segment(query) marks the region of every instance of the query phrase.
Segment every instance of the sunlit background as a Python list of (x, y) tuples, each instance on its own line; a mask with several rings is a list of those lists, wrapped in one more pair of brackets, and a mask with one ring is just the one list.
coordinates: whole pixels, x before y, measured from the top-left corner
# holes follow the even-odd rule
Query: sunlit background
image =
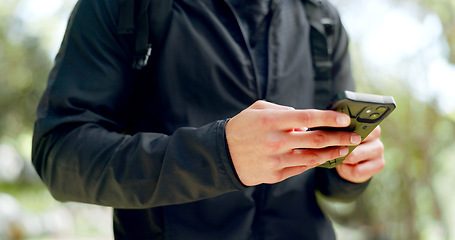
[[(455, 239), (455, 124), (455, 0), (332, 0), (338, 7), (351, 40), (350, 47), (358, 91), (394, 96), (398, 106), (397, 110), (382, 124), (387, 163), (385, 170), (375, 177), (367, 191), (359, 200), (353, 203), (336, 203), (320, 198), (320, 202), (334, 222), (340, 239)], [(30, 163), (31, 140), (35, 108), (45, 85), (46, 79), (64, 32), (67, 19), (76, 0), (2, 0), (0, 7), (0, 239), (112, 239), (111, 209), (75, 203), (59, 203), (52, 198), (40, 181)]]

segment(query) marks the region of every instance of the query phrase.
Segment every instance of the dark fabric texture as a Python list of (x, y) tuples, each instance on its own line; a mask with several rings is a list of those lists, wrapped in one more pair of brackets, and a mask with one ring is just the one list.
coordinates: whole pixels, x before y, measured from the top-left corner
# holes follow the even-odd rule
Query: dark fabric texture
[[(283, 0), (277, 5), (269, 24), (267, 50), (267, 83), (264, 91), (260, 86), (257, 69), (239, 22), (229, 4), (220, 0), (175, 0), (167, 34), (159, 48), (154, 48), (151, 61), (146, 69), (138, 72), (130, 68), (134, 58), (134, 37), (116, 34), (119, 8), (119, 0), (80, 0), (74, 10), (63, 42), (38, 109), (33, 142), (33, 162), (38, 173), (55, 198), (61, 201), (75, 201), (114, 207), (114, 230), (116, 239), (334, 239), (335, 235), (330, 223), (317, 205), (314, 191), (320, 191), (330, 197), (345, 200), (355, 199), (368, 184), (353, 184), (342, 180), (333, 170), (314, 169), (280, 183), (247, 188), (239, 181), (229, 155), (224, 135), (226, 121), (259, 99), (302, 109), (313, 108), (314, 81), (309, 39), (309, 27), (301, 0)], [(333, 92), (353, 89), (346, 34), (337, 17), (333, 61)]]
[(228, 2), (230, 3), (240, 23), (240, 27), (242, 28), (242, 32), (246, 40), (247, 45), (251, 54), (252, 60), (257, 69), (256, 71), (257, 75), (256, 76), (258, 83), (263, 95), (265, 95), (268, 76), (268, 46), (268, 31), (273, 14), (274, 11), (282, 0), (229, 0)]

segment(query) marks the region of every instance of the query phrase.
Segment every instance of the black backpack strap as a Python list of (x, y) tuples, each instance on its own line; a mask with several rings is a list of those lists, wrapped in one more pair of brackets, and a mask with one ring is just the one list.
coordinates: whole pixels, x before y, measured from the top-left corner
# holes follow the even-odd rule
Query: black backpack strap
[(119, 20), (117, 29), (117, 33), (120, 34), (132, 34), (134, 31), (135, 25), (135, 17), (134, 13), (135, 9), (135, 1), (125, 0), (121, 0), (119, 6), (120, 10), (119, 15)]
[(172, 0), (121, 0), (120, 5), (119, 21), (117, 30), (118, 34), (131, 34), (135, 33), (135, 58), (133, 64), (133, 68), (140, 70), (147, 65), (152, 52), (152, 46), (155, 45), (160, 44), (163, 39), (167, 29), (172, 10)]
[(319, 109), (326, 109), (328, 103), (333, 95), (332, 90), (332, 69), (333, 65), (331, 57), (332, 51), (333, 41), (334, 21), (326, 7), (327, 2), (323, 0), (303, 0), (306, 14), (310, 24), (310, 37), (313, 66), (315, 73), (314, 80), (315, 78), (314, 106)]

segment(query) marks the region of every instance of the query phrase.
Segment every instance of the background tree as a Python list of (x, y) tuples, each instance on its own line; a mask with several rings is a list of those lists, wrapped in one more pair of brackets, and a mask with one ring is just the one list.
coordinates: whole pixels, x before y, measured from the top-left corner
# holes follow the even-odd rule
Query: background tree
[[(352, 204), (337, 205), (332, 203), (327, 205), (330, 214), (339, 225), (362, 231), (362, 239), (427, 239), (452, 239), (451, 222), (448, 215), (447, 202), (444, 201), (441, 186), (454, 179), (450, 175), (446, 175), (449, 169), (453, 169), (452, 164), (447, 157), (454, 153), (455, 122), (449, 118), (442, 115), (429, 104), (418, 100), (405, 90), (400, 92), (382, 91), (376, 88), (376, 94), (390, 94), (394, 96), (399, 107), (388, 119), (381, 124), (383, 132), (382, 139), (387, 149), (385, 153), (387, 161), (386, 169), (380, 174), (375, 176), (370, 186), (358, 201)], [(409, 89), (398, 81), (394, 84), (400, 85), (402, 89)], [(361, 87), (372, 90), (368, 83)]]
[(38, 36), (30, 35), (25, 31), (23, 21), (15, 16), (16, 8), (20, 1), (5, 1), (0, 7), (0, 95), (0, 139), (8, 138), (11, 143), (21, 134), (25, 132), (30, 133), (32, 130), (32, 124), (35, 118), (35, 110), (39, 99), (44, 89), (47, 75), (51, 65), (51, 62), (48, 55), (44, 50)]
[[(38, 19), (34, 22), (28, 18), (25, 6), (32, 1), (24, 0), (3, 0), (0, 5), (0, 239), (34, 239), (43, 237), (55, 239), (85, 237), (105, 237), (112, 240), (111, 233), (110, 210), (99, 207), (77, 204), (59, 203), (53, 199), (38, 177), (31, 164), (30, 158), (32, 134), (36, 108), (40, 98), (45, 88), (53, 57), (48, 48), (51, 40), (58, 42), (63, 36), (52, 36), (52, 30), (61, 24), (65, 26), (65, 20), (61, 22), (54, 20), (59, 17), (54, 15), (44, 19)], [(63, 14), (67, 18), (74, 1), (69, 0), (58, 7), (63, 11), (56, 11), (56, 15)], [(49, 2), (40, 2), (45, 5)]]
[[(355, 203), (333, 203), (321, 198), (321, 202), (337, 224), (340, 239), (455, 239), (455, 230), (450, 228), (455, 222), (455, 207), (452, 207), (455, 185), (455, 165), (452, 158), (455, 153), (455, 113), (449, 115), (441, 109), (441, 104), (436, 95), (431, 99), (422, 100), (414, 91), (415, 85), (429, 80), (421, 76), (415, 77), (415, 71), (425, 69), (427, 64), (425, 55), (417, 52), (409, 58), (420, 58), (422, 61), (404, 61), (401, 66), (402, 74), (392, 74), (368, 65), (357, 42), (361, 37), (353, 35), (351, 49), (355, 68), (354, 72), (359, 91), (394, 96), (399, 107), (386, 121), (381, 124), (383, 132), (382, 140), (386, 146), (387, 165), (385, 170), (375, 177), (365, 194)], [(56, 23), (64, 25), (75, 0), (61, 0), (55, 15), (63, 22), (56, 21), (54, 17), (33, 24), (33, 32), (25, 21), (23, 6), (30, 0), (5, 0), (0, 4), (0, 176), (6, 160), (1, 147), (6, 144), (11, 145), (21, 150), (23, 161), (30, 167), (30, 143), (36, 106), (45, 86), (54, 53), (48, 53), (50, 44), (54, 49), (63, 36), (46, 32), (50, 26), (55, 27)], [(109, 225), (111, 220), (95, 218), (107, 213), (104, 209), (78, 204), (67, 204), (57, 203), (38, 180), (34, 179), (39, 185), (21, 182), (3, 182), (0, 177), (0, 226), (5, 226), (2, 221), (6, 219), (1, 211), (5, 203), (16, 202), (23, 210), (17, 215), (23, 218), (16, 227), (4, 228), (0, 227), (0, 239), (17, 239), (40, 236), (52, 236), (57, 233), (48, 229), (26, 229), (22, 227), (28, 221), (38, 216), (42, 226), (52, 225), (52, 219), (67, 219), (67, 227), (59, 230), (58, 235), (73, 238), (77, 235), (92, 236), (110, 236), (111, 226), (105, 225), (103, 230), (93, 229), (105, 220)], [(416, 3), (424, 9), (421, 14), (435, 13), (441, 21), (445, 46), (445, 57), (455, 64), (455, 0), (384, 0), (382, 4)], [(350, 2), (359, 4), (359, 0), (332, 0), (341, 6)], [(90, 224), (90, 219), (95, 219), (96, 224)], [(345, 13), (356, 16), (356, 12)], [(47, 210), (52, 209), (52, 215)], [(371, 0), (363, 2), (375, 2)]]
[[(321, 201), (337, 224), (353, 230), (342, 236), (342, 239), (455, 239), (455, 233), (452, 227), (454, 223), (452, 202), (455, 177), (453, 159), (455, 151), (455, 122), (452, 114), (446, 112), (445, 105), (439, 98), (438, 93), (431, 93), (429, 88), (425, 101), (420, 97), (416, 85), (430, 86), (427, 70), (431, 60), (426, 53), (427, 49), (412, 53), (408, 58), (395, 66), (399, 71), (392, 74), (383, 69), (373, 67), (368, 64), (357, 43), (358, 39), (352, 39), (351, 50), (353, 54), (354, 75), (360, 91), (394, 96), (398, 106), (395, 112), (381, 124), (383, 132), (382, 139), (386, 147), (385, 153), (387, 161), (385, 170), (375, 177), (370, 186), (361, 198), (354, 203), (343, 204), (329, 202), (321, 197)], [(396, 0), (387, 2), (395, 4), (396, 9), (402, 3), (418, 3), (420, 18), (436, 13), (443, 27), (442, 41), (445, 45), (444, 55), (447, 60), (455, 62), (455, 24), (454, 11), (455, 1), (447, 0)], [(390, 33), (390, 38), (400, 38)], [(343, 234), (346, 229), (339, 228)], [(338, 2), (345, 5), (348, 1)]]
[(443, 25), (444, 33), (448, 41), (450, 51), (449, 52), (449, 60), (453, 63), (455, 63), (455, 0), (407, 0), (409, 1), (413, 1), (418, 3), (422, 6), (427, 8), (428, 10), (436, 13), (440, 18)]

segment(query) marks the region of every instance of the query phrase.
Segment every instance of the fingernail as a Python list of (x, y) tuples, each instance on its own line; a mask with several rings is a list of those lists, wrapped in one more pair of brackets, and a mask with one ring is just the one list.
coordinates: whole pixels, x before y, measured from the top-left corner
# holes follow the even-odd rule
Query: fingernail
[(361, 139), (360, 135), (356, 134), (354, 134), (350, 137), (352, 138), (350, 139), (352, 144), (360, 144), (361, 140)]
[(347, 116), (339, 116), (339, 118), (338, 116), (336, 120), (337, 122), (337, 123), (343, 126), (349, 125), (350, 123), (350, 118)]
[(349, 153), (349, 149), (347, 148), (341, 148), (339, 152), (340, 156), (345, 156)]

